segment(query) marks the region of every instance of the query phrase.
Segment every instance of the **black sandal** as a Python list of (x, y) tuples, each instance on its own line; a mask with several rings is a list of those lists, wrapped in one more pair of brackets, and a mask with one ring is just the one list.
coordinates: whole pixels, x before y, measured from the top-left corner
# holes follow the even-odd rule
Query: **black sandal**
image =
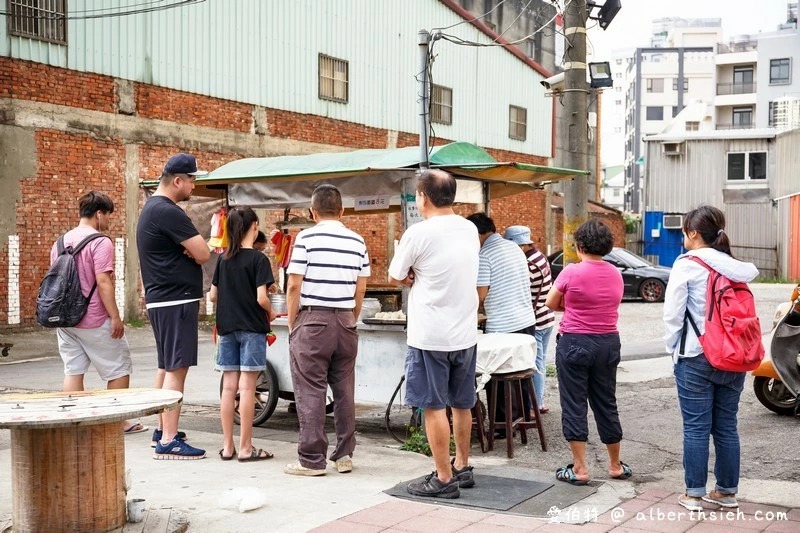
[(238, 460), (240, 462), (248, 462), (266, 460), (274, 458), (274, 454), (262, 449), (258, 449), (252, 448), (251, 453), (249, 457), (239, 457)]
[(219, 450), (219, 455), (222, 461), (229, 461), (233, 459), (237, 454), (237, 452), (235, 448), (230, 456), (225, 456), (224, 453), (224, 448)]

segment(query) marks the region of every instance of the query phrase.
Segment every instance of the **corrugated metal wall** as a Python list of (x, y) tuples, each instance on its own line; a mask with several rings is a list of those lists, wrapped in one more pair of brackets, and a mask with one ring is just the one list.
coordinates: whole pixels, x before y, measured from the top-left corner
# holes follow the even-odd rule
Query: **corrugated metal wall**
[(660, 211), (670, 213), (683, 213), (701, 204), (709, 204), (723, 209), (726, 213), (727, 231), (734, 247), (733, 254), (743, 260), (754, 262), (759, 269), (762, 277), (778, 277), (786, 264), (780, 257), (778, 249), (778, 211), (770, 201), (754, 203), (724, 203), (723, 196), (727, 178), (727, 153), (739, 151), (767, 151), (769, 197), (774, 198), (774, 182), (776, 174), (776, 143), (772, 140), (760, 139), (738, 140), (693, 140), (685, 142), (684, 154), (679, 156), (664, 156), (661, 142), (647, 142), (646, 211)]
[[(204, 3), (145, 14), (93, 20), (69, 20), (67, 47), (8, 35), (6, 24), (0, 24), (0, 55), (46, 63), (51, 65), (98, 73), (211, 96), (302, 113), (315, 114), (386, 129), (417, 132), (417, 89), (415, 78), (418, 56), (417, 31), (452, 25), (464, 20), (437, 0), (293, 0), (289, 2), (254, 0), (209, 0)], [(552, 100), (544, 96), (543, 77), (501, 47), (475, 48), (440, 41), (435, 44), (434, 82), (453, 89), (453, 124), (436, 126), (436, 135), (490, 147), (550, 157), (551, 149)], [(348, 105), (318, 99), (317, 64), (319, 52), (349, 61), (350, 95)], [(508, 138), (509, 104), (528, 108), (527, 141), (519, 141)], [(99, 8), (117, 8), (131, 5), (131, 0), (70, 0), (70, 13)], [(467, 40), (488, 43), (492, 40), (466, 22), (446, 31)]]
[[(782, 275), (793, 279), (800, 280), (800, 196), (778, 200), (776, 210), (776, 220), (779, 238), (779, 258), (782, 268)], [(776, 140), (776, 177), (774, 187), (774, 197), (778, 198), (800, 192), (800, 129), (780, 134)]]

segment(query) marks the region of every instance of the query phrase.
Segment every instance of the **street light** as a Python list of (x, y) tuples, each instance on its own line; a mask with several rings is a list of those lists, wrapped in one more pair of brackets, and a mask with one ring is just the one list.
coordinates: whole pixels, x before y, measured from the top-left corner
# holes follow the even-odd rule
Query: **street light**
[[(621, 0), (608, 0), (601, 6), (592, 1), (588, 1), (587, 5), (589, 12), (588, 18), (598, 21), (600, 27), (605, 31), (609, 25), (621, 8)], [(600, 7), (597, 16), (593, 17), (591, 15), (592, 9)]]
[(596, 62), (594, 63), (589, 63), (590, 84), (591, 88), (612, 87), (613, 81), (610, 70), (610, 62)]

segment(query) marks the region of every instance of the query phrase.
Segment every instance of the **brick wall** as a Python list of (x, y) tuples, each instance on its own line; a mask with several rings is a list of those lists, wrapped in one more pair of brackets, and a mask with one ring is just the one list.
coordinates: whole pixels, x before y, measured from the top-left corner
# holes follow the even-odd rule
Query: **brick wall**
[(387, 141), (387, 131), (383, 129), (337, 120), (315, 115), (305, 114), (270, 108), (267, 112), (267, 118), (270, 135), (275, 137), (296, 139), (295, 140), (349, 147), (353, 149), (370, 148), (385, 148)]
[(179, 123), (244, 132), (250, 132), (253, 128), (253, 105), (184, 92), (136, 82), (135, 89), (136, 115), (143, 117), (171, 121)]
[(53, 67), (39, 63), (0, 57), (0, 98), (11, 98), (41, 102), (106, 112), (113, 112), (115, 107), (115, 86), (113, 78), (97, 74), (85, 73)]
[[(109, 195), (115, 203), (115, 211), (110, 220), (109, 234), (112, 238), (125, 237), (125, 189), (124, 166), (125, 156), (123, 147), (116, 143), (97, 140), (88, 135), (76, 134), (50, 130), (38, 130), (35, 135), (36, 146), (39, 157), (36, 176), (20, 181), (21, 199), (17, 204), (17, 233), (20, 238), (20, 255), (22, 263), (20, 271), (20, 310), (23, 324), (32, 323), (35, 316), (35, 302), (39, 284), (49, 266), (49, 252), (57, 237), (77, 225), (80, 219), (76, 201), (83, 194), (91, 190), (102, 191)], [(2, 313), (8, 312), (4, 306)]]
[[(125, 141), (105, 131), (100, 141), (91, 133), (72, 133), (43, 129), (36, 132), (37, 170), (35, 177), (20, 182), (21, 199), (17, 204), (17, 233), (20, 237), (21, 271), (21, 325), (33, 325), (35, 300), (39, 283), (49, 263), (49, 249), (57, 236), (78, 223), (76, 200), (85, 191), (95, 189), (108, 193), (119, 207), (112, 218), (111, 237), (125, 237)], [(116, 84), (114, 78), (52, 67), (36, 63), (0, 57), (0, 97), (42, 102), (111, 113), (116, 112)], [(136, 83), (134, 88), (136, 116), (247, 133), (253, 131), (253, 105)], [(357, 148), (386, 148), (388, 135), (386, 130), (313, 115), (308, 115), (270, 108), (266, 110), (269, 135), (301, 141)], [(394, 239), (399, 239), (402, 226), (399, 214), (347, 216), (343, 222), (366, 238), (372, 261), (372, 283), (386, 284), (389, 221), (394, 220)], [(513, 223), (531, 226), (536, 244), (544, 247), (544, 192), (533, 191), (492, 201), (492, 214), (500, 230)], [(139, 178), (156, 180), (169, 156), (179, 151), (190, 151), (196, 155), (200, 168), (211, 169), (241, 157), (244, 153), (199, 151), (170, 141), (170, 145), (139, 144)], [(7, 324), (7, 243), (0, 243), (0, 324)], [(540, 164), (547, 164), (546, 158), (511, 152), (488, 149), (497, 160)], [(419, 135), (409, 132), (397, 132), (397, 147), (415, 146)], [(268, 232), (283, 213), (271, 213), (262, 225)], [(620, 244), (624, 244), (624, 225), (621, 220), (612, 222), (619, 228)], [(480, 206), (460, 206), (459, 213), (467, 215)], [(553, 217), (556, 235), (560, 234), (560, 217)], [(436, 137), (431, 144), (440, 145), (451, 141)]]

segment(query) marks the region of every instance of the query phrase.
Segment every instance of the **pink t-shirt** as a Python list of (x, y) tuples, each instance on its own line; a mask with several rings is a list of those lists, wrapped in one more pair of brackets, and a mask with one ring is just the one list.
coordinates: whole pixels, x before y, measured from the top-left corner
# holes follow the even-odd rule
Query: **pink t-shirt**
[(623, 294), (623, 281), (620, 272), (612, 265), (604, 261), (583, 261), (575, 264), (570, 264), (560, 273), (555, 282), (555, 288), (564, 294), (564, 312), (559, 329), (559, 333), (598, 334), (617, 333), (618, 310)]
[[(75, 258), (82, 289), (84, 296), (88, 295), (96, 281), (96, 273), (114, 272), (114, 247), (112, 241), (108, 238), (97, 238), (89, 243)], [(100, 297), (99, 292), (96, 288), (89, 304), (88, 310), (82, 319), (75, 327), (88, 329), (100, 327), (110, 316)], [(85, 237), (98, 232), (93, 228), (80, 226), (67, 232), (64, 239), (64, 246), (77, 246)], [(53, 244), (50, 255), (52, 264), (57, 255), (57, 243)]]

